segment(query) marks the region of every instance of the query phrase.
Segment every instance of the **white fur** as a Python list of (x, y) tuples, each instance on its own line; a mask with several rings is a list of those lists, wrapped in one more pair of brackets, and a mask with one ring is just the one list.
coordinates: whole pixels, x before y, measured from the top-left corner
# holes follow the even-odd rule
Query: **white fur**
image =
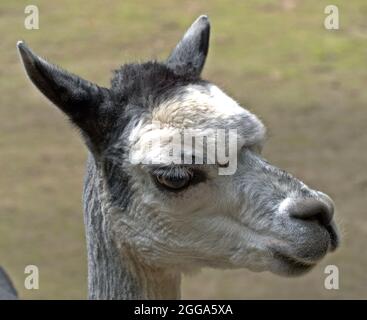
[(280, 215), (288, 214), (287, 213), (288, 208), (292, 205), (293, 199), (290, 197), (288, 197), (284, 199), (279, 205), (277, 213)]
[[(265, 134), (265, 128), (255, 115), (244, 109), (215, 85), (202, 86), (198, 85), (189, 85), (178, 92), (178, 97), (167, 100), (162, 103), (153, 110), (152, 118), (146, 123), (139, 122), (132, 131), (129, 138), (130, 143), (130, 159), (131, 163), (156, 163), (167, 164), (172, 162), (172, 158), (166, 156), (172, 146), (171, 140), (173, 136), (179, 134), (180, 130), (185, 130), (185, 134), (189, 132), (197, 137), (210, 137), (216, 129), (216, 120), (221, 119), (223, 126), (227, 123), (234, 126), (243, 119), (243, 123), (251, 124), (252, 128), (256, 128), (256, 134), (246, 137), (242, 137), (232, 132), (235, 136), (231, 137), (232, 141), (238, 141), (239, 143), (235, 150), (231, 150), (230, 156), (227, 160), (232, 164), (234, 164), (227, 174), (233, 173), (236, 165), (237, 155), (237, 150), (246, 142), (250, 144), (261, 142)], [(186, 158), (190, 158), (192, 154), (192, 150), (187, 147), (184, 151)], [(214, 126), (210, 128), (205, 127), (212, 122)], [(196, 157), (200, 158), (202, 154), (196, 152)], [(156, 142), (160, 145), (162, 149), (158, 149)]]

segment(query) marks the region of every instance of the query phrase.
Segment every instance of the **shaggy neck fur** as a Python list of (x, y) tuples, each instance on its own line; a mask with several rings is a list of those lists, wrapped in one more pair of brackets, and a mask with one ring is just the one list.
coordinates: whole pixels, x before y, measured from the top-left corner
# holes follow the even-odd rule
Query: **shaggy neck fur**
[(94, 160), (90, 158), (88, 162), (84, 194), (86, 236), (87, 240), (88, 258), (88, 287), (90, 299), (180, 299), (180, 273), (160, 268), (154, 268), (143, 263), (132, 250), (121, 250), (114, 241), (112, 236), (108, 206), (104, 205), (104, 192), (100, 192), (102, 188)]

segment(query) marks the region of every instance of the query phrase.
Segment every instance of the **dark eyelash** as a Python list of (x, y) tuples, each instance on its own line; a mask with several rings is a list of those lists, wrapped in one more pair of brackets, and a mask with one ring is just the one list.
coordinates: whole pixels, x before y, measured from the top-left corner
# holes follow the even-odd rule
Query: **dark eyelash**
[(190, 178), (193, 176), (193, 172), (188, 168), (184, 167), (172, 166), (169, 166), (165, 167), (160, 167), (153, 169), (152, 174), (155, 176), (167, 178), (172, 179), (185, 179)]

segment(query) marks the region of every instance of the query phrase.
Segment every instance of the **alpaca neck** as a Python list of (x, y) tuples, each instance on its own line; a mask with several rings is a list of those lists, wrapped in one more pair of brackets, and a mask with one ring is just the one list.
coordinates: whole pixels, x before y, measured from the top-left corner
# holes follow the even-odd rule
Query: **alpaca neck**
[[(119, 300), (132, 299), (178, 299), (180, 296), (180, 275), (171, 273), (167, 270), (149, 267), (137, 261), (133, 253), (126, 253), (122, 254), (112, 243), (104, 243), (100, 242), (96, 247), (95, 242), (92, 249), (89, 244), (88, 269), (89, 299), (115, 299)], [(101, 235), (97, 238), (102, 239)]]
[(180, 273), (161, 268), (155, 268), (144, 264), (141, 260), (137, 259), (137, 255), (130, 250), (122, 250), (118, 248), (112, 237), (108, 223), (107, 213), (101, 204), (100, 194), (96, 177), (96, 171), (93, 163), (89, 162), (89, 169), (86, 176), (84, 193), (86, 238), (87, 238), (88, 262), (88, 290), (90, 299), (176, 299), (180, 298), (180, 282), (181, 278)]

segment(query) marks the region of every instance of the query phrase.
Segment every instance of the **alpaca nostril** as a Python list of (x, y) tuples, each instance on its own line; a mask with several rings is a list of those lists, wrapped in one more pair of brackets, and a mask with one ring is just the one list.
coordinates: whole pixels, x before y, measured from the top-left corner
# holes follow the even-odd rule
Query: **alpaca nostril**
[(334, 208), (332, 203), (328, 204), (320, 200), (311, 198), (313, 199), (303, 199), (298, 201), (293, 204), (289, 211), (290, 216), (296, 218), (304, 220), (317, 220), (321, 225), (326, 226), (330, 225), (333, 217), (334, 212)]

